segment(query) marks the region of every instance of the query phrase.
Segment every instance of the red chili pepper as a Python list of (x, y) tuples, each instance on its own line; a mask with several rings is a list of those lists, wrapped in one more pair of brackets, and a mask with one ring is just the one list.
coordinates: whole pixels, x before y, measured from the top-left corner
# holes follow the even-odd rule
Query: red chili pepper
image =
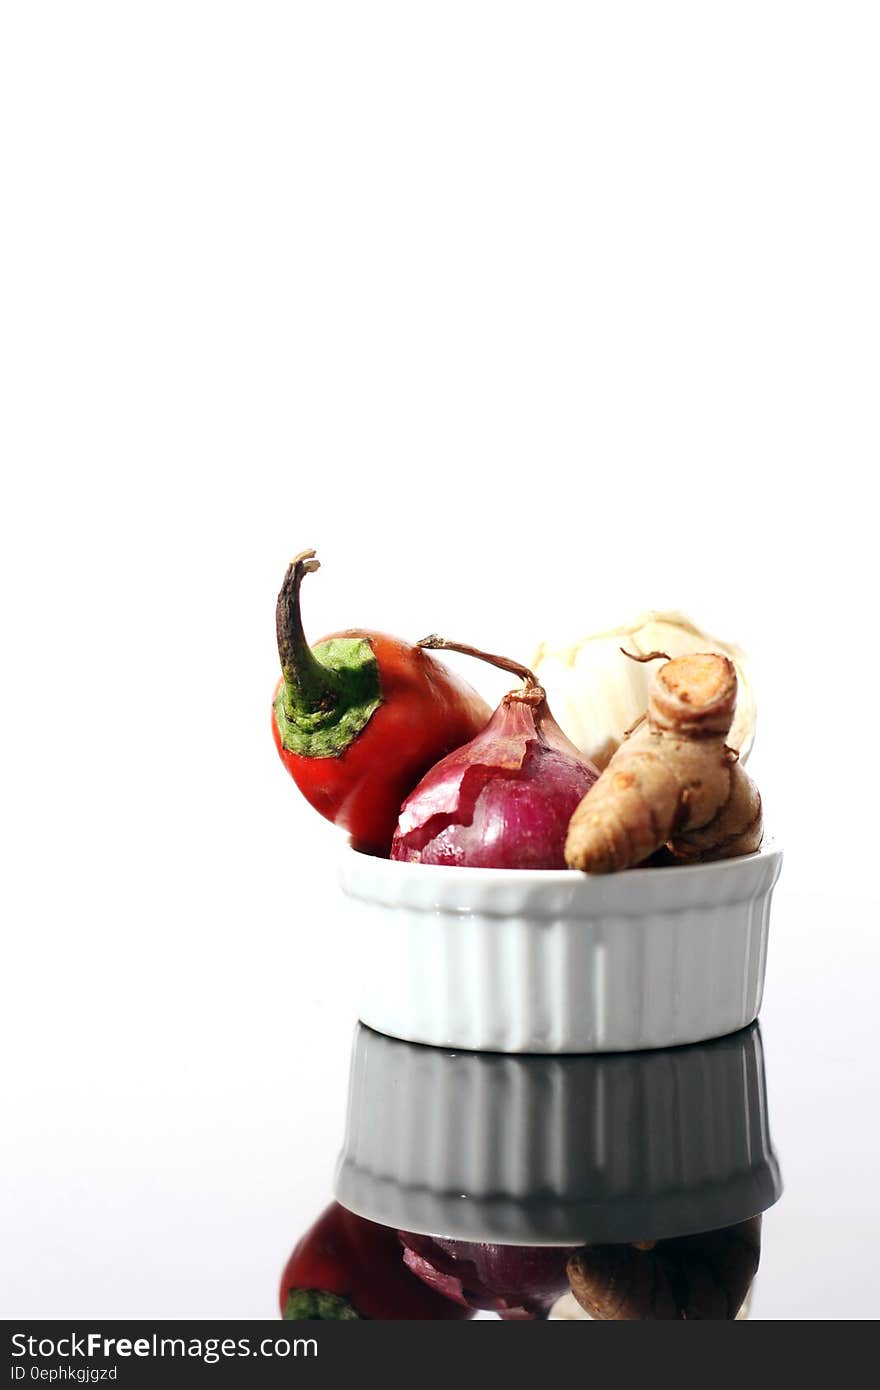
[(406, 1268), (396, 1231), (359, 1217), (333, 1202), (297, 1244), (285, 1268), (280, 1287), (280, 1308), (284, 1320), (345, 1320), (362, 1318), (375, 1320), (462, 1319), (474, 1316), (471, 1310), (453, 1302), (429, 1288)]
[(278, 646), (283, 676), (275, 691), (272, 722), (274, 738), (282, 760), (304, 796), (323, 815), (347, 831), (360, 848), (387, 854), (401, 805), (426, 771), (446, 754), (470, 741), (487, 723), (492, 713), (488, 705), (470, 686), (423, 648), (384, 634), (357, 629), (336, 632), (310, 648), (304, 636), (300, 610), (300, 587), (304, 575), (320, 567), (311, 550), (291, 561), (277, 602), (276, 616)]

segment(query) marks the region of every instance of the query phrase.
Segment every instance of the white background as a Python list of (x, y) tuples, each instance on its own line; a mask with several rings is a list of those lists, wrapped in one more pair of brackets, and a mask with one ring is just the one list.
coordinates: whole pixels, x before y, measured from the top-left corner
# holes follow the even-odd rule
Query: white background
[[(810, 961), (832, 955), (834, 997), (851, 1024), (835, 1066), (875, 1034), (877, 756), (877, 473), (880, 276), (878, 13), (871, 3), (398, 3), (34, 3), (4, 6), (0, 28), (3, 454), (3, 823), (6, 1268), (1, 1308), (8, 1316), (255, 1316), (271, 1312), (276, 1267), (312, 1213), (341, 1127), (344, 1073), (353, 1005), (332, 877), (337, 835), (305, 806), (279, 766), (269, 736), (274, 597), (290, 553), (315, 545), (324, 564), (306, 591), (309, 632), (363, 624), (414, 638), (436, 629), (528, 660), (539, 638), (569, 640), (647, 607), (678, 606), (752, 651), (761, 711), (754, 762), (772, 828), (788, 852), (778, 910)], [(804, 1022), (802, 1001), (822, 992), (770, 970), (778, 1017)], [(868, 1164), (877, 1133), (858, 1131), (851, 1144)], [(490, 697), (504, 687), (469, 667)]]

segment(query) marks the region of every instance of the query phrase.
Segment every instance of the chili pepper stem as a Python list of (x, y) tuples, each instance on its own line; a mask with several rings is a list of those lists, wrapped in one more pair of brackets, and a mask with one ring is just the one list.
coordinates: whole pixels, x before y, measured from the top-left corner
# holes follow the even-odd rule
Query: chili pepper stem
[(304, 712), (315, 712), (332, 709), (337, 697), (337, 683), (332, 672), (315, 657), (306, 639), (302, 622), (300, 600), (300, 588), (305, 575), (316, 571), (321, 566), (313, 550), (307, 550), (296, 556), (290, 563), (278, 596), (276, 608), (276, 629), (278, 648), (285, 685), (286, 702)]

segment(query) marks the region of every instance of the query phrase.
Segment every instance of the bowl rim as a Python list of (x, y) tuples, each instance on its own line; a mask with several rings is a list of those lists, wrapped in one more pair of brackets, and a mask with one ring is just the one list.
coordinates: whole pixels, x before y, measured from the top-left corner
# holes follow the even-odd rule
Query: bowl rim
[(573, 869), (504, 869), (480, 867), (421, 864), (417, 862), (398, 861), (357, 849), (348, 840), (341, 849), (340, 867), (357, 865), (374, 867), (375, 873), (400, 879), (404, 876), (411, 880), (426, 882), (429, 874), (434, 878), (439, 874), (443, 883), (499, 884), (503, 881), (523, 886), (572, 887), (579, 883), (604, 884), (624, 882), (645, 886), (658, 879), (667, 884), (674, 882), (682, 883), (710, 875), (737, 873), (747, 866), (765, 862), (780, 862), (783, 857), (783, 849), (774, 837), (766, 837), (758, 850), (746, 855), (693, 864), (638, 867), (615, 873), (596, 875)]

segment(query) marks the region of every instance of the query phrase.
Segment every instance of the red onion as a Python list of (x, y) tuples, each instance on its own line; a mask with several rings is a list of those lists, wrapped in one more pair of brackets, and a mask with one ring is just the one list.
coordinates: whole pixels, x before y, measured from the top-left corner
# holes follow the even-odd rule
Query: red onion
[(470, 653), (521, 677), (525, 686), (506, 695), (485, 728), (473, 740), (445, 757), (429, 771), (403, 804), (391, 848), (391, 859), (438, 865), (502, 868), (552, 869), (565, 867), (564, 849), (568, 825), (575, 809), (599, 774), (561, 731), (548, 707), (545, 694), (530, 671), (518, 663), (435, 637), (424, 639), (422, 646)]
[(404, 1248), (403, 1259), (408, 1268), (430, 1287), (454, 1302), (469, 1308), (495, 1312), (504, 1320), (544, 1319), (559, 1296), (569, 1289), (566, 1267), (571, 1248), (513, 1246), (442, 1239), (400, 1232), (399, 1237)]

